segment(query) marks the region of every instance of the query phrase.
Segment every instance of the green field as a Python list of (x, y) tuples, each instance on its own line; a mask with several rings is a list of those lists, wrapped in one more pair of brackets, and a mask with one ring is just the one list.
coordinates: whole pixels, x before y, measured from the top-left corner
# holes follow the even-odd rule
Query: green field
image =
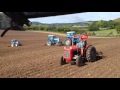
[(115, 29), (109, 29), (111, 30), (106, 30), (94, 31), (88, 31), (88, 33), (93, 33), (94, 32), (96, 34), (103, 35), (107, 35), (111, 33), (114, 35), (117, 35), (117, 33)]

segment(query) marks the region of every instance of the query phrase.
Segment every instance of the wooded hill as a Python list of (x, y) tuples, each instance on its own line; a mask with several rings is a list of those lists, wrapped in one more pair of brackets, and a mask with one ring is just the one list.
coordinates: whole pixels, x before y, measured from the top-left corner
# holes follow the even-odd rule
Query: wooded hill
[(10, 23), (11, 19), (9, 17), (2, 13), (0, 13), (0, 29), (4, 29), (10, 26)]

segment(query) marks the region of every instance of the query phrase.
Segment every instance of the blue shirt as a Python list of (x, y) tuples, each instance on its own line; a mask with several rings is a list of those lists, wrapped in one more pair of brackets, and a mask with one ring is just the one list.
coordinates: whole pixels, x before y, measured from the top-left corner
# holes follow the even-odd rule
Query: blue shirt
[(81, 41), (78, 43), (78, 47), (83, 48), (84, 48), (84, 46), (88, 43), (85, 41)]

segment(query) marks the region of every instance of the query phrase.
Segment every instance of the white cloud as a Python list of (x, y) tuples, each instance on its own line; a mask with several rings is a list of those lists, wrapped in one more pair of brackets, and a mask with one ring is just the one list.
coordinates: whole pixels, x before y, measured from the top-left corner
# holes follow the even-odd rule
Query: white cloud
[(38, 18), (30, 19), (28, 20), (34, 21), (38, 21), (42, 23), (68, 23), (86, 21), (93, 20), (91, 21), (96, 20), (112, 20), (120, 17), (120, 12), (87, 12), (85, 13), (80, 13), (68, 15), (54, 16), (50, 17)]

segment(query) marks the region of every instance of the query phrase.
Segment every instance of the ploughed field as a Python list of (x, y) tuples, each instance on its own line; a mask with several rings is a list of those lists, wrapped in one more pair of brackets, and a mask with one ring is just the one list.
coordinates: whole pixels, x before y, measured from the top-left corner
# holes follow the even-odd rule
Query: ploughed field
[[(96, 47), (97, 51), (101, 51), (103, 54), (104, 56), (105, 57), (95, 62), (86, 62), (84, 66), (80, 67), (78, 67), (75, 65), (68, 64), (61, 66), (60, 65), (60, 59), (61, 57), (64, 53), (64, 46), (49, 46), (45, 45), (47, 41), (47, 37), (48, 33), (35, 32), (19, 31), (8, 31), (5, 36), (0, 38), (0, 78), (120, 78), (120, 38), (91, 38), (91, 37), (87, 40), (88, 42), (89, 43)], [(23, 46), (15, 47), (10, 47), (10, 44), (12, 39), (16, 39), (20, 41), (21, 42)], [(57, 35), (55, 36), (60, 37), (61, 41), (63, 41), (65, 40), (65, 36), (59, 35)], [(2, 33), (2, 30), (0, 30), (0, 33)]]

